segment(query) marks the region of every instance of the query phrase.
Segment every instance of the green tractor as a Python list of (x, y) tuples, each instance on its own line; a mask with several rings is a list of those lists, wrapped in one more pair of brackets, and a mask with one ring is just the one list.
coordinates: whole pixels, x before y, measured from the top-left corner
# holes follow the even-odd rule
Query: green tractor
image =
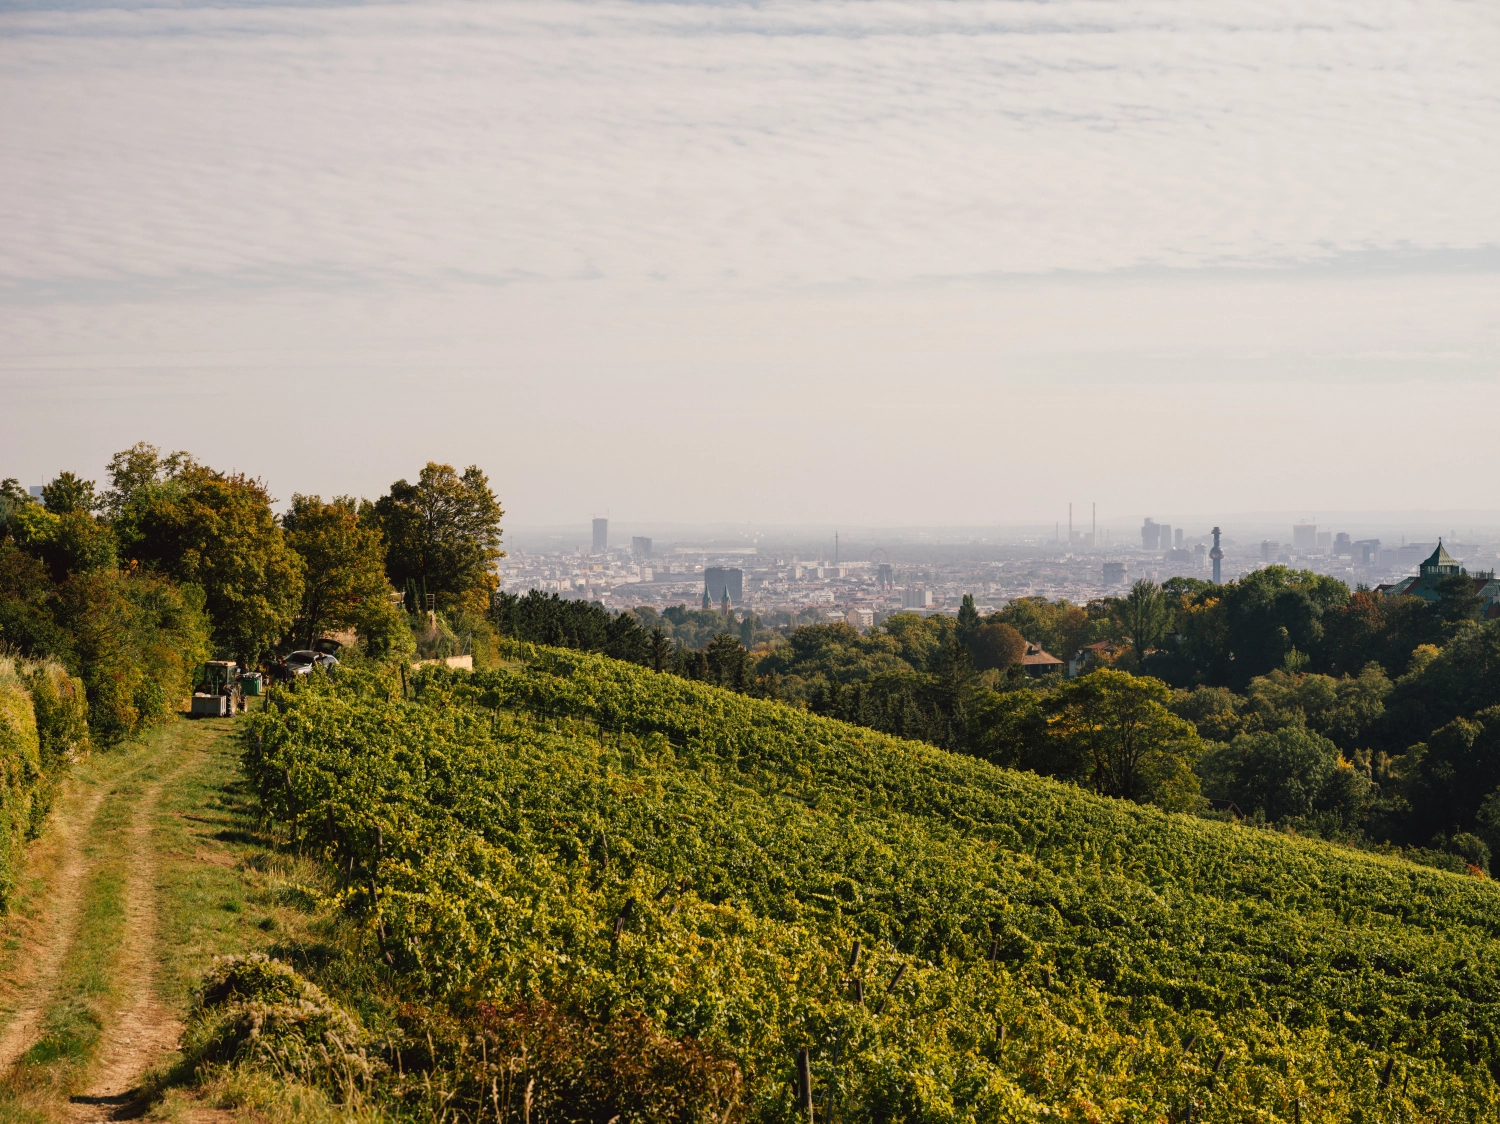
[(245, 694), (241, 681), (241, 673), (236, 661), (219, 660), (206, 662), (196, 672), (190, 713), (192, 717), (227, 717), (245, 709)]

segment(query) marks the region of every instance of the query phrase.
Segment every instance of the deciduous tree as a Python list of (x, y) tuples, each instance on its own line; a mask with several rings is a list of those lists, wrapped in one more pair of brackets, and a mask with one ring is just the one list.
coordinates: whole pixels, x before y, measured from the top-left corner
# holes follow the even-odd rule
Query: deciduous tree
[(1104, 668), (1066, 683), (1046, 704), (1051, 716), (1048, 733), (1056, 759), (1052, 774), (1079, 778), (1100, 794), (1175, 808), (1189, 807), (1197, 792), (1197, 782), (1191, 768), (1203, 748), (1193, 725), (1169, 711), (1170, 692), (1162, 681)]
[(472, 464), (460, 475), (452, 466), (428, 462), (415, 484), (400, 479), (372, 506), (387, 543), (386, 571), (398, 589), (433, 595), (439, 609), (461, 604), (481, 612), (487, 611), (496, 585), (494, 565), (504, 553), (499, 549), (503, 511), (483, 472)]
[(42, 487), (42, 501), (47, 510), (56, 515), (76, 513), (91, 514), (102, 505), (101, 499), (95, 492), (95, 482), (83, 479), (70, 471), (63, 471), (55, 479)]
[(1015, 629), (1004, 623), (992, 621), (978, 626), (966, 643), (976, 669), (982, 671), (991, 669), (1004, 670), (1018, 662), (1026, 652), (1026, 641)]
[(304, 567), (301, 558), (289, 548), (271, 508), (271, 499), (264, 484), (241, 474), (223, 473), (195, 464), (172, 476), (135, 487), (115, 523), (125, 556), (180, 582), (194, 583), (203, 589), (217, 650), (253, 664), (272, 649), (290, 627), (301, 603)]
[(300, 645), (310, 646), (315, 636), (330, 630), (367, 626), (364, 631), (381, 632), (390, 613), (390, 587), (384, 569), (384, 544), (378, 528), (360, 521), (355, 498), (342, 495), (325, 504), (320, 497), (294, 494), (291, 507), (282, 523), (288, 546), (302, 558), (305, 573), (300, 607), (293, 630)]
[(1171, 615), (1168, 600), (1160, 586), (1146, 578), (1135, 582), (1127, 596), (1118, 603), (1118, 618), (1122, 632), (1130, 641), (1138, 656), (1142, 657), (1159, 646), (1170, 627)]

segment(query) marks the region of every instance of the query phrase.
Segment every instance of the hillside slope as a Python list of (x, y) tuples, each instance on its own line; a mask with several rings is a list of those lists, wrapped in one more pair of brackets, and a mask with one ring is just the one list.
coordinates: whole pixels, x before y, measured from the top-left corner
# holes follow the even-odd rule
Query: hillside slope
[[(268, 813), (287, 825), (298, 846), (321, 845), (344, 881), (341, 902), (362, 935), (386, 994), (473, 1021), (485, 1054), (397, 1058), (387, 1095), (410, 1096), (421, 1064), (452, 1086), (451, 1106), (476, 1114), (497, 1087), (501, 1048), (542, 1001), (597, 1028), (643, 1017), (648, 1035), (680, 1043), (678, 1062), (707, 1080), (698, 1102), (680, 1101), (677, 1115), (790, 1119), (795, 1049), (811, 1048), (820, 1117), (832, 1103), (846, 1120), (1185, 1119), (1388, 1120), (1396, 1109), (1439, 1121), (1495, 1119), (1500, 892), (1491, 884), (1284, 836), (1161, 813), (600, 657), (528, 647), (508, 669), (474, 674), (424, 671), (409, 702), (385, 682), (348, 673), (289, 692), (247, 723), (246, 768)], [(631, 1107), (629, 1081), (576, 1066), (561, 1076), (524, 1053), (539, 1104)]]

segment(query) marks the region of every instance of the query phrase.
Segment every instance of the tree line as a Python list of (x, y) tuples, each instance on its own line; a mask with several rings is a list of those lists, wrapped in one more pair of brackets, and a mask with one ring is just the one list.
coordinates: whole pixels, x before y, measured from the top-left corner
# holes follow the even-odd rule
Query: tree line
[(85, 683), (91, 726), (106, 744), (166, 718), (189, 689), (194, 668), (213, 655), (253, 667), (329, 633), (353, 632), (359, 642), (345, 653), (349, 658), (404, 659), (461, 634), (481, 646), (495, 633), (487, 615), (496, 588), (503, 511), (482, 470), (427, 463), (414, 483), (401, 478), (375, 501), (296, 494), (281, 517), (264, 482), (241, 472), (217, 470), (184, 451), (168, 453), (142, 442), (110, 458), (107, 486), (64, 471), (34, 499), (12, 478), (0, 482), (0, 642), (29, 659), (55, 659)]

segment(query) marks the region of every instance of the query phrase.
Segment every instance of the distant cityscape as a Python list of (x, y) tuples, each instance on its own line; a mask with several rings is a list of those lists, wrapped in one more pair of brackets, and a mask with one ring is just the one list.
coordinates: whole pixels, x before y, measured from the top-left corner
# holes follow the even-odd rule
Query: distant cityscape
[[(816, 546), (760, 542), (750, 545), (659, 543), (638, 534), (618, 542), (611, 540), (608, 518), (594, 518), (589, 548), (512, 549), (501, 564), (502, 589), (520, 595), (532, 590), (595, 601), (614, 611), (640, 605), (700, 607), (705, 596), (716, 609), (727, 595), (735, 609), (768, 618), (781, 613), (870, 627), (896, 612), (955, 613), (964, 594), (972, 594), (983, 613), (1022, 597), (1064, 598), (1075, 603), (1124, 594), (1137, 579), (1213, 578), (1214, 528), (1185, 528), (1146, 517), (1130, 541), (1115, 541), (1112, 532), (1058, 525), (1053, 537), (1009, 542), (856, 544)], [(1221, 580), (1227, 581), (1268, 565), (1283, 565), (1335, 576), (1352, 587), (1390, 584), (1410, 575), (1438, 546), (1438, 537), (1386, 542), (1307, 522), (1288, 525), (1283, 537), (1221, 535)], [(1492, 572), (1498, 561), (1494, 542), (1462, 542), (1445, 535), (1443, 547), (1473, 574)]]

